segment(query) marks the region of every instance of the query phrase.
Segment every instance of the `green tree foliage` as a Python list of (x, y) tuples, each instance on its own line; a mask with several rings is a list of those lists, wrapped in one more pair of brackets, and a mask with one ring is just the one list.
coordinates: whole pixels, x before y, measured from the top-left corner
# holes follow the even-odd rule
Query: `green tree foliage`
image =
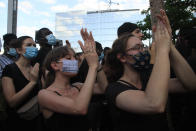
[[(196, 13), (196, 0), (164, 0), (164, 5), (166, 13), (170, 21), (171, 26), (172, 30), (173, 40), (175, 40), (177, 36), (176, 33), (176, 31), (183, 27), (196, 26), (196, 19), (194, 15), (192, 14)], [(142, 13), (143, 14), (147, 16), (141, 21), (137, 22), (138, 25), (142, 31), (142, 32), (144, 35), (144, 40), (152, 37), (150, 31), (151, 33), (151, 29), (150, 12), (150, 8), (147, 10), (143, 10)]]

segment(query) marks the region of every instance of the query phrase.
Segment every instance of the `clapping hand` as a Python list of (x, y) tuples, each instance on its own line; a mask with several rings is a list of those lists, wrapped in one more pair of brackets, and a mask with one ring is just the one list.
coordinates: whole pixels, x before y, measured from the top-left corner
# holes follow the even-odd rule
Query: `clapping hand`
[(93, 66), (97, 67), (98, 65), (98, 56), (96, 52), (96, 45), (93, 37), (92, 32), (88, 33), (86, 27), (84, 31), (83, 27), (80, 32), (83, 40), (84, 40), (84, 44), (80, 41), (78, 41), (79, 44), (81, 48), (84, 53), (84, 57), (85, 57), (88, 63), (89, 67)]
[(160, 11), (160, 14), (158, 15), (157, 16), (158, 19), (164, 24), (167, 29), (168, 32), (171, 37), (172, 35), (172, 31), (169, 20), (164, 10), (162, 8)]
[(31, 82), (35, 82), (36, 83), (38, 79), (39, 75), (39, 63), (36, 63), (34, 66), (34, 68), (33, 66), (30, 72), (30, 80)]
[(155, 44), (156, 42), (155, 47), (156, 47), (155, 49), (157, 53), (157, 51), (159, 52), (160, 50), (164, 50), (169, 52), (171, 44), (171, 38), (168, 32), (167, 28), (163, 23), (162, 21), (158, 20), (158, 21), (155, 33)]

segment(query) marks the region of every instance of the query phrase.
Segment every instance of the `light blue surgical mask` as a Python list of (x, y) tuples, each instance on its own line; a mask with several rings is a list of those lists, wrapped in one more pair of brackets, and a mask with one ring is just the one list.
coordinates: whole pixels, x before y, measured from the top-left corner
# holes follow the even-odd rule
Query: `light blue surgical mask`
[(48, 39), (48, 44), (51, 45), (55, 45), (56, 43), (56, 39), (54, 35), (52, 34), (48, 35), (46, 37), (47, 41)]
[(36, 47), (32, 46), (28, 47), (26, 47), (25, 50), (26, 50), (24, 54), (23, 55), (25, 58), (30, 59), (31, 59), (36, 57), (38, 53), (38, 49)]
[(104, 55), (103, 50), (101, 54), (99, 57), (99, 61), (101, 61), (104, 57)]
[(79, 71), (78, 66), (78, 61), (76, 60), (62, 60), (63, 63), (62, 72), (77, 73), (78, 73), (78, 69)]
[(17, 57), (18, 55), (15, 48), (9, 48), (9, 51), (6, 53), (12, 56)]

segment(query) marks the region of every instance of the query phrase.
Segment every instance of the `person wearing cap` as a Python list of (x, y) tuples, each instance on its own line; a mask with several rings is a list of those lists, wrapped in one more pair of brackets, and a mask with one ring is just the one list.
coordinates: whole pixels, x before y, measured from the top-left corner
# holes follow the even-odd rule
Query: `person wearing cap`
[[(130, 22), (126, 22), (124, 23), (120, 26), (119, 27), (117, 30), (117, 32), (118, 38), (122, 36), (123, 35), (127, 34), (131, 34), (137, 37), (138, 37), (141, 41), (144, 35), (141, 31), (137, 25), (138, 24), (135, 24)], [(154, 52), (155, 54), (154, 48), (154, 44), (153, 42), (150, 46), (150, 48), (149, 52), (151, 55), (150, 63), (153, 64), (154, 64), (155, 55)]]
[(122, 35), (131, 33), (133, 35), (139, 38), (139, 39), (143, 39), (142, 38), (144, 35), (143, 34), (137, 25), (133, 23), (129, 22), (126, 22), (124, 23), (118, 28), (117, 33), (118, 37), (122, 36)]
[[(125, 36), (123, 35), (131, 34), (140, 39), (141, 41), (143, 36), (144, 36), (143, 34), (137, 25), (138, 24), (135, 24), (130, 22), (126, 22), (124, 23), (118, 27), (117, 32), (118, 39), (119, 38)], [(109, 73), (106, 73), (106, 76), (109, 82), (110, 83), (114, 82), (118, 76), (117, 75), (113, 75), (115, 74), (117, 70), (115, 70), (111, 69), (110, 64), (109, 64), (106, 62), (104, 66), (106, 69), (107, 67), (107, 72)], [(152, 68), (148, 68), (150, 69), (146, 72), (146, 71), (143, 73), (141, 74), (145, 76), (142, 77), (148, 77), (148, 76), (150, 73)], [(154, 57), (154, 55), (151, 57), (150, 63), (154, 63), (152, 62), (151, 61)], [(151, 65), (150, 65), (151, 67), (153, 66)], [(151, 55), (151, 52), (150, 53)]]
[[(171, 28), (165, 12), (161, 10), (157, 26), (155, 32), (155, 63), (153, 67), (152, 72), (147, 79), (143, 79), (141, 74), (145, 71), (149, 69), (150, 59), (150, 55), (148, 51), (143, 45), (142, 41), (127, 31), (127, 28), (124, 28), (126, 35), (119, 35), (120, 37), (113, 43), (111, 52), (108, 53), (107, 61), (106, 62), (111, 65), (111, 69), (116, 70), (115, 76), (118, 76), (114, 82), (109, 84), (106, 90), (106, 95), (109, 105), (110, 109), (110, 115), (112, 119), (113, 126), (115, 131), (128, 131), (133, 130), (142, 131), (146, 130), (157, 131), (157, 130), (168, 131), (169, 129), (167, 121), (165, 112), (165, 108), (167, 103), (168, 93), (182, 93), (191, 92), (196, 89), (196, 76), (191, 68), (175, 48), (171, 41)], [(177, 78), (170, 78), (170, 65), (174, 68)], [(118, 34), (121, 34), (122, 32), (118, 30)]]

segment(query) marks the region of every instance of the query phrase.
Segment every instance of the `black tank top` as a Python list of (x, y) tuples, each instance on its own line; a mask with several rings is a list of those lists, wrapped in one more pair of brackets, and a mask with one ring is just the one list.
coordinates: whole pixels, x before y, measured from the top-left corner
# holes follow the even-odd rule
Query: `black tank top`
[[(84, 116), (82, 115), (74, 115), (58, 113), (54, 112), (52, 116), (50, 118), (46, 119), (45, 118), (45, 122), (47, 130), (48, 131), (58, 131), (63, 130), (74, 131), (79, 130), (84, 131), (88, 131), (88, 127), (89, 127), (88, 123), (89, 123), (85, 114)], [(54, 91), (57, 95), (61, 96), (61, 94), (55, 91)], [(76, 88), (80, 91), (80, 89), (78, 87), (71, 85)]]

